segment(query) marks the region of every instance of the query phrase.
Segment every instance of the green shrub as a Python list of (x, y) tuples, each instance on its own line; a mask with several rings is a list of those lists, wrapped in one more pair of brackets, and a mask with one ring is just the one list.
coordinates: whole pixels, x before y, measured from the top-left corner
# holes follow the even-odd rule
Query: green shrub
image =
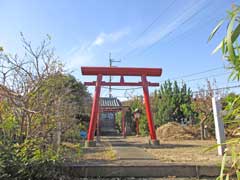
[(40, 139), (33, 139), (29, 140), (25, 140), (23, 144), (15, 144), (11, 142), (3, 142), (5, 143), (0, 142), (0, 179), (14, 179), (18, 180), (33, 179), (57, 179), (61, 176), (60, 159), (53, 150), (49, 147), (43, 147), (44, 142)]

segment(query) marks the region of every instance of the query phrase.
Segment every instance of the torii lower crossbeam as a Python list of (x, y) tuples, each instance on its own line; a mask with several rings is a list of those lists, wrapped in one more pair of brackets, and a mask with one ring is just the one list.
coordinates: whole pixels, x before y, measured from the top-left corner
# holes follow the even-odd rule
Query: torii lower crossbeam
[[(83, 84), (90, 86), (96, 86), (95, 88), (95, 92), (93, 100), (91, 116), (90, 121), (87, 138), (87, 144), (89, 145), (93, 145), (94, 143), (94, 137), (99, 109), (99, 99), (101, 88), (101, 86), (142, 86), (143, 88), (144, 97), (147, 117), (149, 130), (152, 144), (158, 144), (159, 142), (156, 137), (155, 129), (150, 106), (149, 95), (148, 87), (151, 86), (159, 86), (159, 83), (152, 83), (147, 81), (147, 76), (161, 76), (162, 72), (162, 68), (132, 68), (126, 67), (128, 68), (122, 67), (81, 67), (82, 73), (84, 75), (96, 75), (97, 77), (97, 81), (90, 82), (86, 82)], [(109, 76), (120, 76), (120, 82), (106, 82), (101, 80), (104, 75)], [(141, 82), (124, 82), (124, 76), (140, 76), (141, 78)]]

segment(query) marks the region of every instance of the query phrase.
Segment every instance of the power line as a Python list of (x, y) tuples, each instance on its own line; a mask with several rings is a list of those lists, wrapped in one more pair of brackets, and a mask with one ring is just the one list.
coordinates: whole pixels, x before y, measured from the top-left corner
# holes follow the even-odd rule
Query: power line
[[(205, 10), (205, 8), (209, 6), (209, 4), (213, 1), (209, 1), (205, 6), (198, 11), (197, 11), (192, 15), (181, 23), (179, 26), (182, 26), (183, 25), (192, 19), (204, 10)], [(146, 48), (137, 55), (139, 55), (144, 53), (150, 49), (151, 49), (158, 44), (160, 40), (163, 40), (161, 39), (158, 40), (150, 46)], [(168, 32), (166, 36), (163, 38), (165, 38), (171, 34), (175, 31), (177, 30), (175, 29), (171, 30), (173, 31)]]
[[(216, 13), (212, 16), (208, 16), (206, 19), (206, 17), (202, 18), (202, 20), (197, 21), (200, 22), (204, 22), (202, 23), (198, 23), (194, 26), (190, 28), (187, 30), (186, 30), (172, 38), (171, 37), (171, 41), (168, 41), (167, 45), (170, 46), (174, 43), (174, 40), (178, 39), (178, 40), (183, 38), (185, 39), (187, 38), (188, 40), (190, 36), (190, 40), (193, 36), (194, 37), (192, 34), (193, 31), (195, 35), (197, 31), (203, 31), (203, 29), (210, 28), (206, 25), (211, 24), (213, 24), (215, 21), (215, 25), (217, 23), (222, 15), (223, 14), (219, 14), (219, 11), (217, 15)], [(215, 11), (220, 10), (218, 9), (222, 6), (218, 6), (211, 10), (211, 11), (215, 12)], [(189, 34), (189, 32), (191, 28), (191, 32)], [(206, 20), (207, 18), (207, 22)], [(202, 28), (199, 28), (200, 27)], [(197, 28), (199, 29), (196, 29)]]
[[(112, 90), (130, 90), (141, 89), (143, 87), (137, 87), (133, 88), (112, 88)], [(109, 88), (106, 87), (101, 87), (107, 89)]]
[[(165, 15), (165, 11), (166, 13), (176, 2), (176, 0), (173, 0), (158, 16), (141, 32), (131, 43), (132, 44), (138, 40), (150, 29), (151, 29), (152, 26), (164, 15)], [(139, 48), (133, 48), (135, 49), (131, 50), (124, 55), (122, 56), (125, 57), (134, 52)]]
[[(217, 77), (229, 74), (230, 73), (219, 73), (221, 74), (216, 74), (209, 76), (207, 76), (199, 78), (182, 81), (185, 82), (189, 82), (198, 80), (205, 79), (213, 77)], [(118, 90), (122, 91), (120, 90), (126, 90), (124, 91), (129, 90), (133, 90), (140, 89), (143, 87), (137, 87), (133, 88), (110, 88), (113, 90)], [(213, 68), (215, 69), (206, 70), (208, 71), (204, 71), (197, 73), (193, 73), (196, 74), (200, 74), (205, 72), (209, 72), (217, 69), (221, 69), (219, 68)], [(109, 88), (106, 87), (101, 87), (107, 89)], [(165, 81), (162, 81), (159, 83), (163, 82)], [(190, 76), (192, 75), (187, 75)], [(183, 76), (186, 77), (188, 76)]]
[(181, 76), (175, 77), (161, 81), (162, 82), (169, 80), (170, 80), (170, 81), (184, 78), (191, 77), (197, 75), (206, 73), (214, 71), (221, 69), (225, 69), (224, 68), (223, 66), (219, 67), (218, 67), (202, 71), (195, 73), (193, 73)]
[(227, 89), (231, 89), (240, 87), (240, 85), (236, 85), (234, 86), (227, 86), (213, 89), (208, 90), (204, 90), (194, 91), (191, 93), (195, 94), (201, 92), (215, 91), (217, 91)]
[(139, 35), (133, 42), (135, 42), (145, 33), (162, 17), (163, 14), (164, 16), (165, 12), (167, 12), (176, 2), (176, 0), (173, 0), (166, 9), (162, 11), (160, 15), (159, 15), (146, 27)]
[(198, 80), (212, 78), (213, 77), (217, 77), (229, 74), (230, 73), (222, 73), (220, 74), (216, 74), (209, 76), (199, 78), (187, 80), (182, 82), (189, 82)]
[[(199, 28), (199, 26), (192, 27), (191, 30), (196, 34), (196, 32), (201, 31), (203, 31), (203, 29), (209, 28), (206, 24), (212, 23), (213, 22), (219, 20), (219, 17), (213, 17), (213, 15), (210, 19), (209, 17), (208, 20), (201, 24), (200, 23), (197, 25), (201, 25), (201, 28)], [(177, 35), (173, 38), (172, 37), (170, 42), (168, 41), (169, 42), (168, 45), (172, 44), (175, 41), (173, 40), (179, 39), (186, 38), (186, 34), (187, 36), (188, 40), (190, 36), (191, 37), (190, 39), (195, 36), (192, 35), (192, 37), (189, 33), (190, 28), (189, 30), (188, 28), (188, 30), (186, 30), (183, 32)], [(196, 29), (197, 28), (199, 29)]]

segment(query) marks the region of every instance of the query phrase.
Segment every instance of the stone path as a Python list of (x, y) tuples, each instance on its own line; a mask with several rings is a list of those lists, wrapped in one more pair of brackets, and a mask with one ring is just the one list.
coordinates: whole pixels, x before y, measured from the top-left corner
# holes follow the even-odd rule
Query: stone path
[(110, 143), (113, 150), (116, 151), (116, 160), (84, 160), (81, 162), (74, 164), (66, 164), (64, 172), (70, 172), (73, 177), (117, 177), (122, 178), (131, 177), (138, 178), (161, 177), (210, 177), (214, 177), (218, 176), (220, 171), (220, 167), (213, 165), (198, 165), (194, 163), (162, 163), (151, 154), (144, 150), (149, 147), (147, 143), (145, 144), (137, 142), (128, 141), (128, 139), (123, 139), (122, 137), (112, 136), (105, 137), (101, 137), (101, 143), (107, 143), (110, 147)]
[(113, 150), (117, 151), (116, 152), (116, 155), (118, 160), (156, 160), (156, 158), (152, 155), (149, 153), (145, 151), (143, 147), (136, 147), (132, 144), (129, 143), (125, 141), (120, 137), (113, 137), (113, 136), (105, 139), (108, 141), (109, 141), (112, 146)]

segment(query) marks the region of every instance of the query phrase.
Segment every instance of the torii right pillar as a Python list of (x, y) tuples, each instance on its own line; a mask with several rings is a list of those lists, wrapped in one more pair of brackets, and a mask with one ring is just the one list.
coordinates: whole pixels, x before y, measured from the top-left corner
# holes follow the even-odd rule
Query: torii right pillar
[(159, 140), (157, 140), (156, 135), (154, 124), (151, 111), (149, 96), (148, 86), (148, 82), (146, 76), (144, 75), (142, 76), (141, 76), (143, 88), (144, 98), (146, 112), (148, 123), (150, 135), (151, 139), (149, 140), (149, 144), (154, 145), (159, 145)]

